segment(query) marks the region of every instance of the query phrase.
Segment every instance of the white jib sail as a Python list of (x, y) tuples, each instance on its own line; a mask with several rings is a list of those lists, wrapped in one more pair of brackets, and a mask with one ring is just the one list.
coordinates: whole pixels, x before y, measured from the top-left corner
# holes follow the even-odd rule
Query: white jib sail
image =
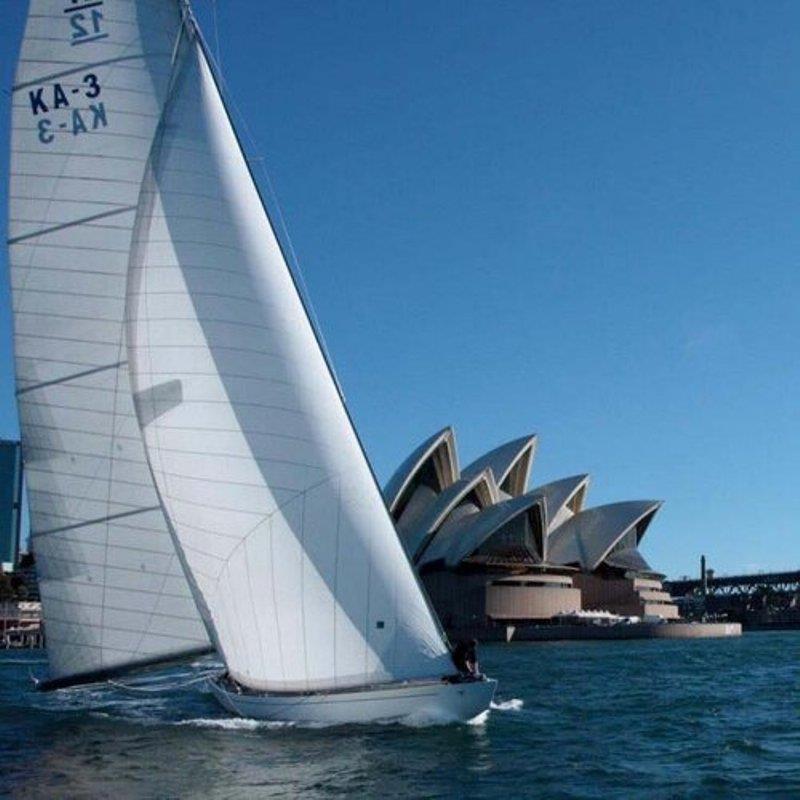
[(252, 179), (200, 43), (195, 40), (184, 58), (143, 185), (130, 271), (128, 347), (135, 400), (151, 466), (165, 508), (231, 674), (246, 686), (267, 691), (319, 690), (442, 675), (453, 670), (446, 645), (405, 556), (311, 326)]
[(208, 641), (179, 562), (150, 474), (130, 394), (124, 338), (125, 295), (131, 236), (142, 177), (170, 78), (172, 57), (181, 22), (176, 0), (32, 0), (13, 92), (9, 239), (18, 397), (34, 551), (37, 556), (51, 679), (63, 683), (208, 647)]

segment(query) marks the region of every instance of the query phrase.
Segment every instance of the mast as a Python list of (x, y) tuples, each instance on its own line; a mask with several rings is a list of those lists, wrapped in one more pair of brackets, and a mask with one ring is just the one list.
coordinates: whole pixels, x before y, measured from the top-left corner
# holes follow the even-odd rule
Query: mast
[(250, 688), (268, 691), (313, 691), (444, 675), (452, 670), (446, 645), (406, 558), (249, 171), (202, 46), (193, 35), (174, 85), (142, 185), (129, 273), (127, 345), (136, 410), (154, 480), (197, 593), (232, 676)]
[(18, 401), (31, 516), (32, 545), (37, 555), (52, 687), (93, 680), (139, 666), (210, 649), (210, 645), (179, 562), (147, 463), (129, 388), (124, 319), (125, 292), (132, 229), (142, 176), (171, 75), (173, 50), (182, 24), (179, 4), (173, 0), (101, 0), (91, 3), (32, 0), (13, 89), (9, 237)]

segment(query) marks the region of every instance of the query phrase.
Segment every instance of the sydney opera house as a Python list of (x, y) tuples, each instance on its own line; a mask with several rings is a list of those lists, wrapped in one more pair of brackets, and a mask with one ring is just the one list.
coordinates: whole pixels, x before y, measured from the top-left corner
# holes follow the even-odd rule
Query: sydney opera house
[(585, 508), (590, 476), (576, 475), (530, 489), (528, 485), (537, 444), (536, 436), (528, 436), (501, 445), (461, 469), (453, 429), (448, 427), (428, 439), (408, 456), (388, 482), (383, 493), (404, 545), (448, 633), (490, 638), (510, 624), (541, 624), (589, 609), (654, 620), (678, 618), (678, 610), (662, 587), (663, 575), (652, 569), (639, 551), (639, 544), (662, 503), (650, 500), (621, 502)]

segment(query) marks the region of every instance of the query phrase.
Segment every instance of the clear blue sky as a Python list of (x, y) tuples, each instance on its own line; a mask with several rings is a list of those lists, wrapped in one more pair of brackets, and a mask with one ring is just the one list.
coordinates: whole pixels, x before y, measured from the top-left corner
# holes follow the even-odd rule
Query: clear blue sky
[[(800, 4), (793, 2), (528, 2), (216, 0), (223, 72), (271, 175), (324, 333), (362, 438), (382, 481), (420, 440), (447, 423), (455, 425), (463, 463), (506, 439), (535, 431), (541, 436), (533, 483), (582, 472), (592, 473), (591, 504), (638, 498), (666, 500), (642, 547), (654, 566), (672, 575), (695, 571), (701, 551), (720, 572), (800, 567), (798, 468), (800, 369), (800, 221)], [(0, 297), (0, 436), (16, 434), (5, 252)], [(4, 0), (0, 40), (4, 86), (9, 87), (25, 10), (22, 0)], [(213, 41), (210, 0), (194, 0), (208, 37)], [(8, 92), (3, 94), (2, 137), (7, 142)]]

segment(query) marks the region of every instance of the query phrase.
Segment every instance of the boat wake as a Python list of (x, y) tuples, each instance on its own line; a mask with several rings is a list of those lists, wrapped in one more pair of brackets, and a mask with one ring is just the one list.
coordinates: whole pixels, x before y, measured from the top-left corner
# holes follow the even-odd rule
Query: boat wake
[(463, 721), (454, 715), (436, 711), (424, 710), (396, 720), (389, 720), (383, 724), (397, 724), (405, 727), (416, 728), (422, 728), (433, 727), (463, 723)]
[[(438, 712), (426, 711), (396, 719), (377, 720), (370, 723), (301, 722), (293, 721), (263, 720), (238, 717), (217, 717), (184, 719), (172, 722), (174, 726), (241, 732), (281, 730), (285, 729), (316, 730), (334, 727), (368, 727), (372, 725), (388, 726), (396, 725), (415, 729), (459, 724), (476, 725), (484, 725), (491, 711), (488, 709), (472, 719), (465, 722), (455, 716)], [(508, 711), (508, 702), (497, 706), (491, 705)], [(522, 701), (517, 701), (520, 706), (514, 706), (514, 710), (521, 706)]]
[(524, 700), (517, 698), (513, 698), (508, 700), (497, 703), (492, 701), (489, 707), (493, 710), (502, 711), (521, 711), (524, 705)]
[[(235, 717), (227, 717), (225, 718), (198, 718), (175, 721), (174, 725), (180, 727), (192, 727), (230, 731), (242, 731), (275, 730), (287, 728), (298, 727), (297, 723), (286, 721), (260, 720)], [(325, 727), (320, 725), (315, 727)]]
[(488, 719), (490, 713), (490, 709), (486, 710), (470, 720), (465, 723), (470, 726), (481, 726), (485, 725)]

